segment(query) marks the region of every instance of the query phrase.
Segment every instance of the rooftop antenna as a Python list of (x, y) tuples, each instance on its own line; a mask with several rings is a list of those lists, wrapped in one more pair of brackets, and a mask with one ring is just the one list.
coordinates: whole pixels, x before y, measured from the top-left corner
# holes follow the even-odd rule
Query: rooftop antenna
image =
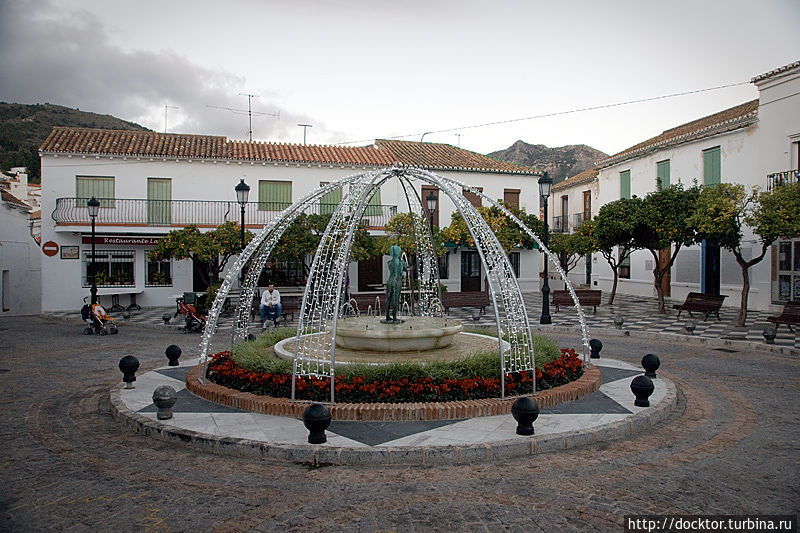
[(220, 106), (206, 105), (207, 108), (210, 108), (226, 110), (238, 114), (247, 114), (249, 119), (249, 139), (252, 143), (252, 116), (271, 116), (280, 119), (280, 112), (275, 113), (257, 112), (252, 111), (251, 101), (253, 97), (258, 97), (258, 95), (245, 93), (239, 93), (243, 96), (248, 96), (248, 109), (246, 110)]
[(180, 108), (176, 106), (166, 105), (163, 107), (165, 108), (164, 129), (164, 131), (165, 135), (167, 132), (167, 117), (168, 109), (180, 109)]
[(307, 128), (313, 127), (313, 125), (309, 124), (297, 124), (298, 126), (303, 127), (303, 143), (305, 146), (306, 142), (306, 134)]

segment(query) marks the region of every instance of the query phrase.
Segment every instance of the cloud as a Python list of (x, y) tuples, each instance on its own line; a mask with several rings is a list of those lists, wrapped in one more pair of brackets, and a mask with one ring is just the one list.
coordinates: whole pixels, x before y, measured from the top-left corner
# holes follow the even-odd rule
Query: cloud
[[(169, 49), (156, 52), (134, 49), (126, 51), (112, 43), (102, 22), (90, 12), (64, 10), (46, 1), (14, 2), (10, 0), (0, 0), (0, 97), (1, 101), (27, 103), (52, 103), (113, 116), (135, 122), (159, 131), (164, 130), (164, 105), (179, 107), (168, 111), (168, 129), (174, 132), (223, 135), (233, 139), (247, 139), (248, 115), (206, 107), (210, 105), (247, 110), (247, 98), (239, 95), (247, 86), (246, 78), (235, 73), (205, 68)], [(263, 88), (262, 97), (253, 100), (254, 111), (265, 113), (280, 113), (280, 120), (267, 115), (256, 115), (253, 119), (254, 138), (271, 140), (297, 137), (297, 122), (314, 123), (312, 118), (278, 107), (269, 89)]]

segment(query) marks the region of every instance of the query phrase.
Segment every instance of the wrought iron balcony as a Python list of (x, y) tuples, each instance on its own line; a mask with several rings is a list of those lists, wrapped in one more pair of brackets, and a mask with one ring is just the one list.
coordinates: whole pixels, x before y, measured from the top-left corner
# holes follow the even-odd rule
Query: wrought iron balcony
[[(183, 227), (192, 224), (199, 227), (216, 227), (227, 221), (240, 221), (241, 206), (235, 201), (116, 199), (99, 199), (101, 204), (96, 222), (98, 226)], [(57, 225), (88, 225), (91, 221), (87, 214), (86, 198), (58, 198), (52, 216)], [(262, 227), (289, 205), (285, 203), (250, 202), (245, 206), (245, 224), (249, 227)], [(362, 221), (366, 226), (373, 229), (383, 228), (390, 219), (397, 214), (397, 205), (367, 205)], [(316, 203), (305, 212), (309, 214), (329, 214), (334, 212), (337, 204)]]
[(584, 212), (577, 213), (571, 214), (572, 218), (572, 232), (576, 232), (583, 223), (585, 221), (590, 219), (586, 217)]
[(568, 222), (568, 218), (561, 216), (554, 216), (552, 226), (549, 230), (553, 233), (569, 233)]
[(800, 180), (800, 169), (795, 169), (769, 174), (767, 176), (767, 190), (772, 191), (775, 187), (783, 184), (796, 183)]

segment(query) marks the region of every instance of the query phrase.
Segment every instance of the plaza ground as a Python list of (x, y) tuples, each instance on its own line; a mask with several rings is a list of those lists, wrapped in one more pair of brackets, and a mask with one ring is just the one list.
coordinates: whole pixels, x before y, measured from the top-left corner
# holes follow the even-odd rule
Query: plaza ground
[[(84, 336), (76, 323), (31, 317), (0, 318), (0, 394), (5, 410), (0, 480), (5, 488), (0, 499), (0, 529), (14, 531), (54, 529), (138, 531), (303, 531), (307, 530), (382, 531), (621, 531), (624, 514), (796, 514), (800, 506), (800, 481), (796, 457), (800, 431), (795, 403), (800, 387), (798, 353), (768, 351), (753, 342), (721, 346), (684, 342), (680, 336), (657, 335), (624, 337), (599, 325), (589, 333), (605, 342), (604, 354), (636, 365), (646, 352), (657, 353), (663, 362), (660, 372), (679, 386), (679, 409), (656, 429), (622, 440), (524, 458), (471, 465), (433, 467), (337, 466), (318, 468), (280, 461), (239, 459), (212, 455), (129, 432), (112, 419), (107, 410), (108, 391), (121, 380), (117, 364), (121, 356), (133, 354), (142, 362), (142, 372), (165, 365), (165, 346), (176, 343), (192, 354), (199, 336), (182, 334), (173, 329), (123, 326), (117, 336)], [(578, 347), (577, 335), (557, 327), (553, 336), (562, 347)]]

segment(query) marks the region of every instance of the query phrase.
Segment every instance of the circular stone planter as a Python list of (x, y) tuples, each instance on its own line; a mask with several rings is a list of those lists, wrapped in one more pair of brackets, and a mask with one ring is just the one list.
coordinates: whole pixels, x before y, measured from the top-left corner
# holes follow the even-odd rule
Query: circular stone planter
[[(513, 403), (519, 397), (508, 397), (504, 399), (494, 398), (445, 402), (371, 403), (338, 403), (330, 406), (332, 420), (378, 421), (448, 420), (510, 414)], [(253, 394), (227, 388), (209, 381), (204, 384), (198, 380), (200, 366), (195, 366), (186, 374), (186, 388), (194, 394), (210, 401), (234, 408), (263, 414), (301, 418), (309, 402), (294, 402), (287, 398), (278, 398)], [(537, 392), (535, 399), (541, 409), (581, 398), (599, 389), (602, 379), (598, 366), (584, 367), (584, 374), (579, 379), (565, 385)]]

